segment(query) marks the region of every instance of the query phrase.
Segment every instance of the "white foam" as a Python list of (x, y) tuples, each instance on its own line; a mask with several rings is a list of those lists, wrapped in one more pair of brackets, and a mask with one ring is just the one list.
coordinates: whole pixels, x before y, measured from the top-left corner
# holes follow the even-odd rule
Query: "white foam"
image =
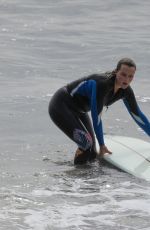
[(54, 96), (52, 95), (54, 94), (48, 94), (45, 96), (50, 97)]
[(120, 211), (121, 209), (125, 211), (125, 210), (127, 211), (131, 210), (133, 213), (133, 210), (137, 211), (141, 211), (141, 213), (142, 213), (146, 212), (145, 213), (150, 215), (150, 203), (143, 199), (134, 199), (130, 200), (123, 200), (118, 202), (118, 203), (120, 207)]
[(142, 97), (140, 98), (139, 96), (137, 97), (139, 102), (145, 102), (143, 103), (148, 102), (150, 101), (150, 97)]

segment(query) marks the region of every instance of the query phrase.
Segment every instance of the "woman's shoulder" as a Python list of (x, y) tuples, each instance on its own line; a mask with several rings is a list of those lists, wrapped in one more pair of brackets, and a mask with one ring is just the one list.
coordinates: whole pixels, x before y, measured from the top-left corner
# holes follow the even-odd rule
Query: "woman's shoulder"
[(135, 95), (133, 90), (131, 86), (128, 86), (124, 91), (124, 96), (127, 100), (132, 101), (134, 99), (135, 101)]
[(96, 81), (96, 85), (98, 86), (102, 85), (100, 86), (104, 86), (107, 82), (110, 77), (110, 74), (109, 76), (107, 71), (106, 73), (94, 73), (89, 75), (75, 80), (67, 84), (66, 86), (68, 90), (72, 90), (74, 88), (86, 81), (92, 80)]
[(129, 85), (125, 90), (126, 95), (127, 94), (131, 94), (129, 95), (134, 94), (134, 92), (131, 86)]
[(100, 79), (105, 79), (105, 80), (109, 78), (110, 76), (110, 72), (107, 72), (103, 73), (94, 73), (87, 76), (87, 79), (94, 79), (92, 80), (97, 79), (95, 80)]

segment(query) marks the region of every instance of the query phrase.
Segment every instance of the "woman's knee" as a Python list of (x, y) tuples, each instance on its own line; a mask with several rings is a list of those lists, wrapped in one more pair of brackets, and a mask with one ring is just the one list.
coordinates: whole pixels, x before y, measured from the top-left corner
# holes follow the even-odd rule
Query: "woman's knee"
[(73, 138), (75, 142), (76, 142), (79, 147), (80, 148), (85, 151), (92, 148), (93, 144), (93, 140), (92, 137), (89, 132), (84, 131), (79, 129), (75, 129), (73, 132)]

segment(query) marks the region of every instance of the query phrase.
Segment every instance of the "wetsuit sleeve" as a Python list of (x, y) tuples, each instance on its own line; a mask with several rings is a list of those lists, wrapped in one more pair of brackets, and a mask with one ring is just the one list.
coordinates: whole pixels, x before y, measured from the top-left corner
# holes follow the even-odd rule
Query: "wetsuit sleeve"
[(146, 133), (150, 136), (150, 123), (146, 116), (143, 114), (138, 105), (136, 101), (135, 96), (132, 90), (133, 89), (130, 89), (130, 93), (128, 93), (128, 94), (123, 100), (124, 103), (127, 109), (132, 117), (135, 121), (145, 132)]
[(89, 85), (91, 92), (91, 114), (93, 122), (94, 129), (96, 134), (96, 136), (100, 145), (104, 145), (103, 129), (101, 117), (101, 111), (98, 111), (97, 101), (96, 94), (96, 83), (95, 81), (91, 81), (89, 82), (90, 86)]
[(94, 80), (83, 81), (82, 83), (78, 89), (78, 93), (79, 93), (84, 96), (87, 96), (89, 98), (91, 107), (91, 113), (93, 124), (94, 130), (96, 134), (96, 136), (100, 145), (104, 145), (103, 129), (102, 124), (101, 116), (100, 116), (101, 111), (98, 111), (97, 101), (96, 92), (96, 81)]

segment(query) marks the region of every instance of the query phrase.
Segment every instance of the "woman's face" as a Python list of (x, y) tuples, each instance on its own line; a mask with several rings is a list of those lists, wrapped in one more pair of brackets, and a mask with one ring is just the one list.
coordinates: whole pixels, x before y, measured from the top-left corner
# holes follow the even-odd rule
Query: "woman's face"
[(116, 73), (116, 84), (121, 88), (126, 89), (130, 84), (133, 79), (134, 75), (136, 70), (135, 67), (131, 67), (125, 64), (122, 64), (120, 68)]

